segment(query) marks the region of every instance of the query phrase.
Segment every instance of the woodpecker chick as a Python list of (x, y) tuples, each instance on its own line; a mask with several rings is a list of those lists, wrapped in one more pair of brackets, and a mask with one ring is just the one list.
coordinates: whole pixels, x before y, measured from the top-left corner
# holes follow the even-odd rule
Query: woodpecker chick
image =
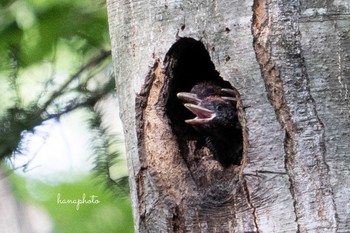
[[(178, 98), (186, 102), (184, 106), (197, 116), (195, 118), (186, 120), (186, 123), (191, 125), (201, 134), (206, 138), (206, 142), (208, 147), (212, 152), (215, 158), (224, 166), (229, 166), (230, 164), (234, 164), (238, 165), (240, 163), (242, 150), (242, 133), (238, 118), (236, 104), (237, 102), (234, 91), (230, 89), (222, 88), (219, 86), (208, 86), (208, 83), (204, 83), (198, 84), (191, 90), (191, 93), (181, 92), (177, 94)], [(204, 90), (200, 88), (207, 88)]]
[(227, 100), (235, 102), (238, 100), (235, 98), (235, 94), (232, 89), (224, 88), (220, 85), (216, 83), (209, 81), (205, 81), (207, 82), (202, 82), (197, 84), (192, 88), (190, 92), (181, 92), (177, 93), (177, 97), (181, 100), (190, 103), (198, 104), (200, 101), (207, 97), (212, 96), (220, 96), (226, 100)]
[(200, 105), (192, 104), (184, 104), (184, 106), (197, 116), (193, 119), (191, 119), (184, 121), (187, 123), (195, 126), (199, 124), (202, 128), (217, 129), (231, 128), (236, 126), (238, 122), (237, 113), (236, 108), (230, 103), (223, 98), (218, 96), (209, 96), (203, 100), (198, 103)]

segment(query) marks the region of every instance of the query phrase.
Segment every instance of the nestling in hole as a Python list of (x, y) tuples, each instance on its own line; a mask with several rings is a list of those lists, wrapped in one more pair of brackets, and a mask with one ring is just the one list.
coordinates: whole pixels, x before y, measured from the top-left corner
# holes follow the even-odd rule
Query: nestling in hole
[(205, 81), (197, 84), (192, 88), (190, 92), (181, 92), (177, 93), (177, 97), (184, 102), (184, 106), (195, 115), (195, 118), (186, 120), (185, 123), (192, 125), (194, 129), (204, 136), (208, 147), (212, 152), (215, 159), (219, 161), (225, 168), (231, 164), (239, 165), (242, 157), (242, 130), (238, 119), (237, 104), (237, 97), (234, 89), (225, 88), (218, 83), (211, 81)]

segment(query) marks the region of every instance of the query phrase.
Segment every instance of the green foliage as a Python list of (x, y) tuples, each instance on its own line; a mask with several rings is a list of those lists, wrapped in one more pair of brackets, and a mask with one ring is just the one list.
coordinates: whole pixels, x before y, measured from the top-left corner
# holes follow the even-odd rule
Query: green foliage
[(18, 151), (22, 150), (22, 147), (20, 143), (24, 131), (29, 131), (33, 130), (35, 126), (41, 123), (43, 119), (37, 113), (34, 109), (31, 111), (27, 109), (17, 108), (9, 108), (4, 114), (2, 118), (0, 118), (0, 145), (2, 145), (0, 148), (0, 155), (3, 157), (12, 153)]
[[(116, 196), (125, 195), (129, 193), (128, 177), (125, 174), (125, 173), (116, 180), (112, 180), (110, 173), (111, 168), (119, 162), (120, 156), (120, 152), (117, 147), (120, 143), (118, 136), (108, 133), (108, 128), (101, 127), (102, 123), (100, 117), (95, 115), (90, 122), (90, 126), (95, 132), (93, 142), (94, 140), (94, 145), (92, 149), (96, 155), (94, 171), (95, 171), (96, 177), (99, 180), (103, 183), (104, 187), (107, 187), (106, 191), (110, 191), (112, 195)], [(118, 168), (120, 169), (120, 165)], [(114, 191), (117, 190), (117, 192)]]
[[(67, 183), (52, 185), (47, 184), (36, 180), (24, 179), (18, 176), (11, 176), (12, 184), (15, 184), (16, 195), (23, 201), (39, 205), (48, 211), (54, 223), (54, 232), (61, 233), (83, 232), (89, 233), (102, 232), (100, 233), (121, 232), (126, 233), (133, 232), (133, 226), (130, 199), (124, 196), (117, 197), (105, 191), (104, 184), (98, 184), (90, 181), (96, 181), (95, 177), (86, 177), (79, 181), (71, 183)], [(81, 201), (81, 204), (71, 203), (66, 203), (70, 201), (75, 202)]]
[(53, 53), (57, 45), (60, 40), (66, 40), (70, 42), (79, 40), (80, 44), (75, 49), (83, 52), (87, 52), (108, 46), (108, 41), (107, 18), (106, 11), (97, 1), (52, 1), (19, 0), (3, 2), (0, 6), (0, 44), (0, 57), (2, 58), (0, 64), (0, 70), (11, 70), (13, 65), (11, 60), (15, 60), (23, 67), (33, 64), (42, 60)]
[[(96, 103), (113, 92), (115, 87), (114, 78), (110, 71), (110, 58), (107, 16), (104, 2), (91, 0), (49, 0), (2, 0), (0, 4), (0, 160), (26, 151), (26, 146), (22, 139), (29, 133), (35, 133), (36, 128), (48, 120), (53, 119), (59, 121), (62, 116), (81, 108), (88, 109), (92, 116), (91, 129), (95, 132), (96, 138), (91, 142), (96, 158), (96, 163), (95, 173), (89, 177), (85, 177), (80, 182), (51, 185), (37, 181), (24, 179), (13, 176), (15, 187), (19, 196), (26, 201), (38, 203), (47, 209), (55, 222), (55, 232), (132, 232), (132, 226), (130, 200), (124, 195), (127, 191), (127, 180), (125, 176), (121, 176), (117, 184), (109, 177), (109, 170), (118, 160), (120, 153), (116, 147), (115, 135), (110, 135), (107, 130), (101, 126), (101, 116), (93, 110)], [(100, 203), (81, 205), (78, 211), (75, 206), (67, 204), (57, 204), (57, 197), (59, 193), (63, 199), (81, 199), (84, 194), (88, 197), (92, 195), (97, 196)], [(100, 184), (100, 189), (96, 188), (96, 183)]]
[[(16, 0), (14, 1), (1, 1), (0, 6), (0, 97), (2, 103), (0, 107), (0, 159), (10, 156), (15, 152), (21, 152), (24, 148), (21, 141), (26, 132), (32, 132), (36, 126), (49, 119), (56, 118), (82, 107), (92, 108), (97, 101), (114, 89), (113, 77), (107, 75), (99, 86), (91, 85), (101, 79), (101, 72), (107, 71), (111, 52), (103, 50), (109, 47), (106, 9), (101, 3), (94, 1), (70, 1), (54, 0), (50, 1), (28, 0)], [(78, 70), (63, 82), (57, 79), (62, 75), (56, 74), (56, 70), (63, 71), (59, 61), (67, 62), (65, 68), (69, 73), (73, 69)], [(89, 60), (85, 65), (81, 66), (84, 60)], [(70, 66), (75, 63), (82, 67), (77, 66)], [(52, 73), (46, 72), (51, 69)]]
[[(58, 88), (50, 92), (44, 88), (41, 90), (43, 94), (41, 94), (28, 104), (25, 104), (18, 93), (14, 105), (6, 109), (0, 116), (0, 159), (11, 155), (12, 152), (22, 150), (21, 140), (26, 132), (30, 132), (34, 130), (34, 128), (46, 120), (54, 118), (58, 119), (63, 115), (82, 107), (93, 108), (96, 102), (112, 91), (114, 90), (114, 81), (113, 77), (109, 77), (98, 86), (90, 88), (87, 86), (92, 82), (96, 82), (93, 78), (94, 76), (89, 75), (84, 78), (83, 73), (92, 67), (96, 69), (96, 65), (100, 63), (110, 55), (110, 52), (103, 52), (92, 59), (84, 66), (68, 79)], [(18, 84), (14, 84), (13, 92), (18, 92)], [(78, 80), (80, 84), (71, 86), (69, 85)], [(41, 104), (40, 100), (42, 99), (46, 99)]]

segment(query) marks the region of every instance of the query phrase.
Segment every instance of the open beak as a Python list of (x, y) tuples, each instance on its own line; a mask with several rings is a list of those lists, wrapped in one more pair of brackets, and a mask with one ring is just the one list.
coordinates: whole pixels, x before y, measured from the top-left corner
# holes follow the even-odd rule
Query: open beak
[(236, 93), (233, 89), (224, 88), (220, 90), (225, 93), (231, 95), (229, 96), (222, 96), (223, 99), (226, 100), (234, 102), (232, 103), (237, 103)]
[(186, 92), (179, 92), (178, 94), (177, 92), (177, 97), (181, 100), (185, 102), (196, 104), (199, 104), (201, 100), (197, 97), (197, 95), (192, 93)]
[(194, 104), (184, 104), (184, 106), (197, 116), (193, 119), (185, 120), (185, 122), (192, 125), (205, 124), (209, 122), (213, 119), (214, 119), (216, 115), (215, 112), (205, 108), (199, 106)]

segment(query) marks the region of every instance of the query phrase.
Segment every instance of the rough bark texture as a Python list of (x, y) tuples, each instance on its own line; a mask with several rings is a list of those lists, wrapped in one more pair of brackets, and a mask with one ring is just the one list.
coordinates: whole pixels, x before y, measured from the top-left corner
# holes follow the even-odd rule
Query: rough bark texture
[[(120, 97), (121, 116), (124, 124), (136, 232), (347, 232), (350, 228), (350, 105), (349, 101), (350, 67), (350, 5), (347, 1), (269, 0), (241, 1), (126, 1), (108, 0), (108, 5), (111, 40), (116, 74), (117, 90)], [(211, 61), (222, 78), (230, 82), (240, 93), (241, 124), (244, 130), (244, 157), (241, 166), (234, 166), (224, 169), (217, 162), (210, 159), (210, 151), (201, 145), (197, 136), (174, 120), (173, 114), (184, 115), (183, 110), (169, 111), (169, 101), (173, 100), (175, 91), (173, 81), (178, 79), (175, 73), (179, 57), (169, 55), (169, 50), (179, 37), (191, 37), (202, 42), (210, 55)], [(198, 58), (187, 60), (195, 68)], [(190, 81), (180, 84), (185, 89), (191, 86)], [(179, 124), (181, 131), (175, 130)]]

